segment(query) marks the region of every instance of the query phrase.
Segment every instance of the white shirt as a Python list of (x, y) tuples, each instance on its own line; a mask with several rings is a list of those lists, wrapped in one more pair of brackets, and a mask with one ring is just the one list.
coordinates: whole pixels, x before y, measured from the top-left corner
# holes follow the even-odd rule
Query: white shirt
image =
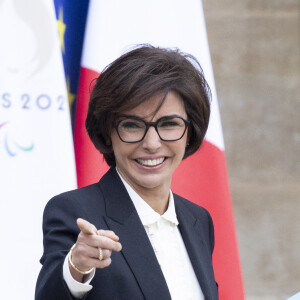
[[(168, 210), (161, 216), (151, 208), (131, 187), (120, 175), (120, 177), (135, 207), (148, 236), (168, 286), (172, 300), (202, 300), (204, 297), (190, 260), (179, 230), (173, 195), (170, 190)], [(89, 283), (93, 278), (94, 274), (86, 283), (80, 283), (73, 279), (68, 266), (68, 257), (66, 257), (63, 269), (63, 276), (73, 296), (79, 298), (83, 297), (85, 293), (89, 291), (92, 287)]]

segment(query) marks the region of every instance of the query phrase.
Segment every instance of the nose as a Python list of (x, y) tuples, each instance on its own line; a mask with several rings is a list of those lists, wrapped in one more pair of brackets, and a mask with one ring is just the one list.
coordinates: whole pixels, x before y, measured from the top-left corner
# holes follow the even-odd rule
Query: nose
[(142, 142), (142, 145), (144, 149), (146, 149), (152, 153), (155, 153), (161, 146), (161, 140), (158, 134), (153, 126), (151, 126), (148, 130)]

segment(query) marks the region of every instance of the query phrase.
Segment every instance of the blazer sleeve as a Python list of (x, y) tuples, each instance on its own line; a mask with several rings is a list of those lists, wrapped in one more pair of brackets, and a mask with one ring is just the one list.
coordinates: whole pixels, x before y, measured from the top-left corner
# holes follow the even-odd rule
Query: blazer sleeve
[(63, 266), (64, 260), (72, 245), (76, 242), (79, 231), (76, 224), (76, 218), (85, 216), (79, 214), (80, 209), (75, 201), (70, 200), (67, 196), (60, 195), (51, 199), (45, 207), (43, 218), (43, 238), (44, 250), (43, 255), (39, 262), (43, 265), (37, 281), (35, 295), (35, 300), (51, 300), (66, 299), (64, 300), (74, 299), (69, 290), (63, 278)]

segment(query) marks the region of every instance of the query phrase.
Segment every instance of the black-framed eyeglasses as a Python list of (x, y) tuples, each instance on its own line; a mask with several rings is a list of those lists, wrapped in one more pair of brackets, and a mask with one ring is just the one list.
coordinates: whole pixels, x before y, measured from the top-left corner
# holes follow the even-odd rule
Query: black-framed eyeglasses
[(113, 125), (116, 130), (120, 140), (126, 143), (136, 143), (142, 141), (146, 135), (148, 130), (152, 126), (154, 127), (158, 135), (162, 141), (176, 141), (181, 139), (184, 135), (190, 122), (177, 115), (164, 116), (160, 118), (155, 122), (146, 122), (141, 118), (134, 116), (127, 115), (125, 116), (121, 116), (119, 120), (115, 123)]

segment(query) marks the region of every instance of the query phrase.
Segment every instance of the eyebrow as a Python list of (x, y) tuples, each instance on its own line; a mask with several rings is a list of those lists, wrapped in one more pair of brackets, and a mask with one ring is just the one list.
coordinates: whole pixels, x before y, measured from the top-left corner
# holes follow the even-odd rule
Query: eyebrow
[[(117, 118), (127, 118), (138, 119), (142, 120), (146, 122), (144, 118), (134, 115), (130, 115), (125, 114), (121, 115)], [(182, 116), (175, 114), (171, 114), (173, 115), (165, 115), (157, 119), (158, 120), (165, 118), (173, 118), (178, 117), (183, 118)]]

